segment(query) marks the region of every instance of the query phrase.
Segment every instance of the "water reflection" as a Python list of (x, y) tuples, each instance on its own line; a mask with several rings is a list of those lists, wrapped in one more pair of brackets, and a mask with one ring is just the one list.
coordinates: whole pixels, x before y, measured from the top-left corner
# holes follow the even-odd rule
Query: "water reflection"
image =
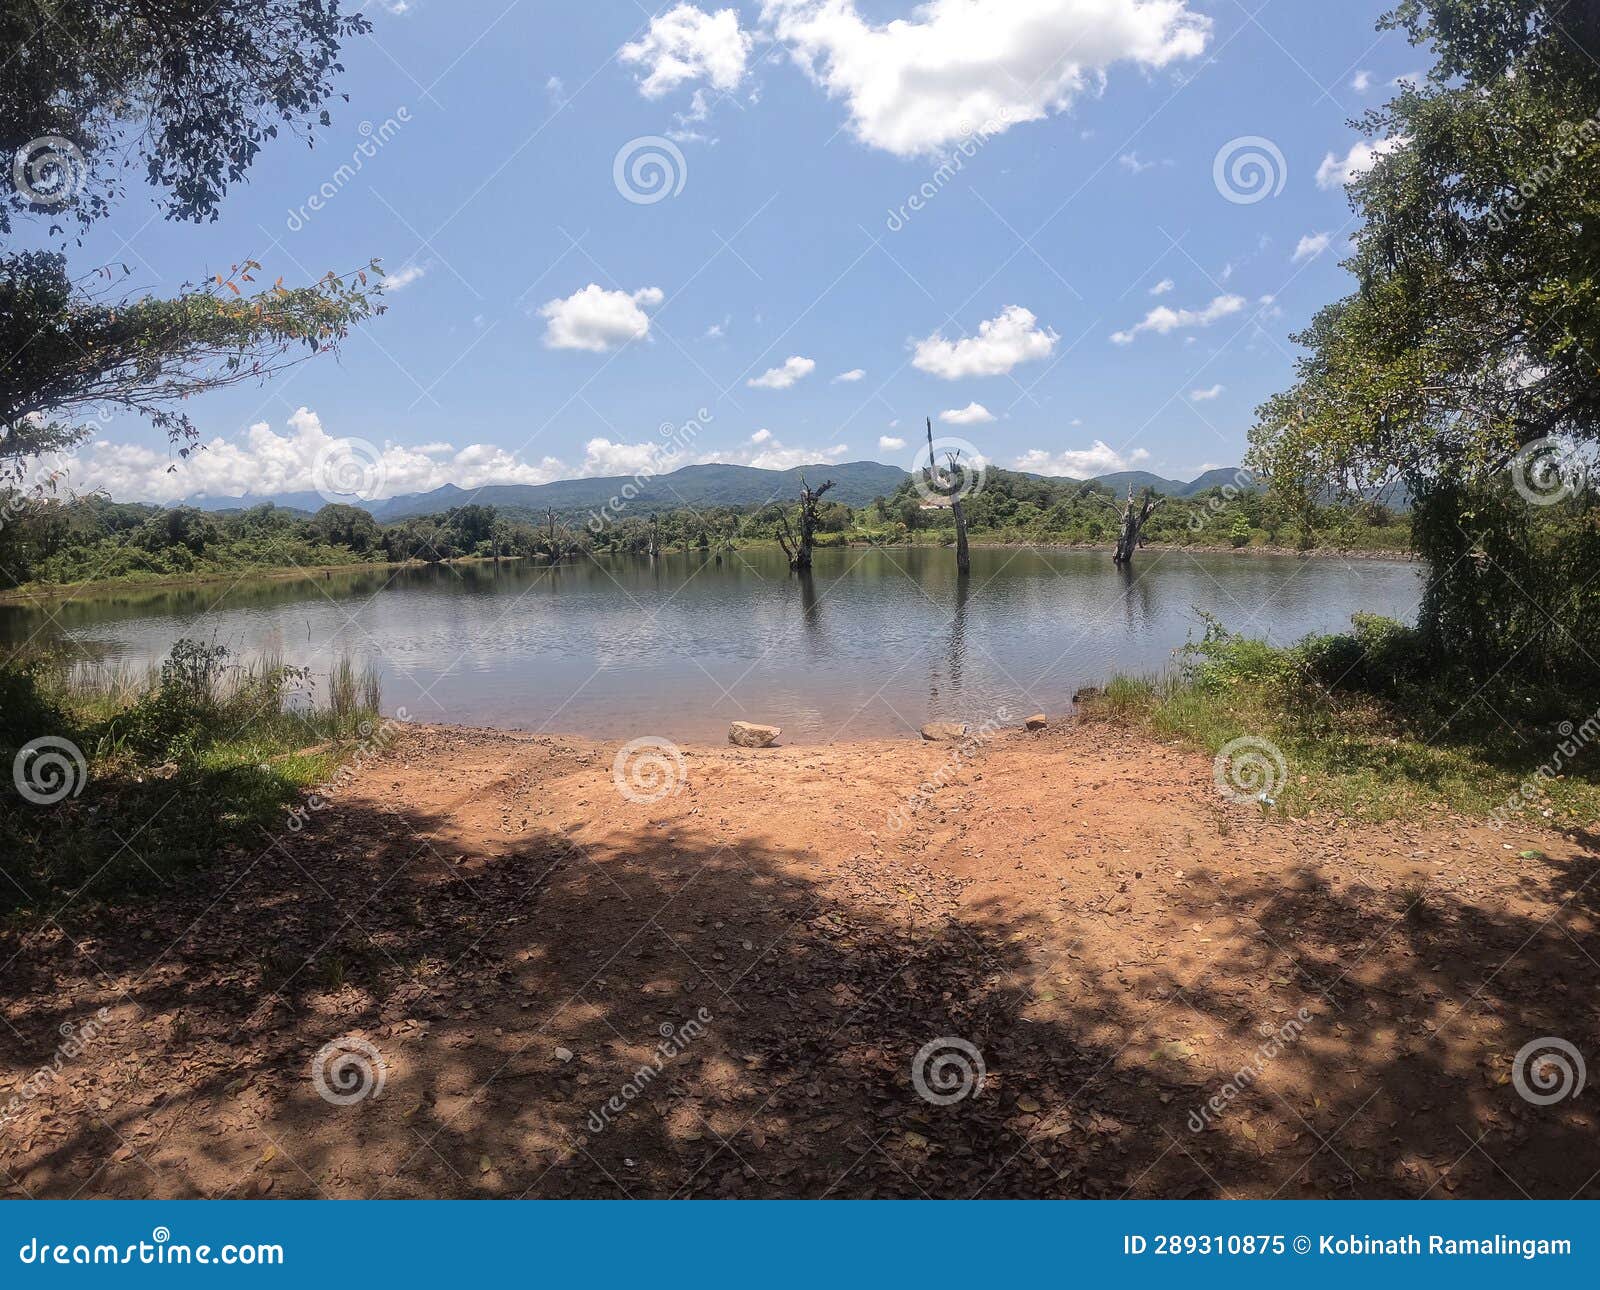
[(386, 702), (434, 720), (625, 735), (652, 733), (683, 739), (719, 738), (731, 718), (772, 721), (795, 740), (905, 732), (936, 718), (980, 724), (997, 710), (1064, 710), (1078, 685), (1099, 683), (1113, 670), (1157, 670), (1201, 627), (1201, 612), (1281, 641), (1344, 627), (1355, 609), (1411, 617), (1419, 588), (1415, 565), (1143, 551), (1133, 571), (1119, 571), (1102, 552), (979, 549), (969, 579), (957, 577), (952, 552), (941, 550), (819, 551), (810, 577), (792, 577), (778, 551), (668, 552), (655, 558), (531, 566), (519, 563), (342, 572), (319, 578), (124, 590), (54, 602), (48, 610), (0, 605), (0, 646), (9, 650), (33, 637), (80, 659), (141, 664), (161, 658), (179, 636), (200, 636), (244, 653), (277, 645), (289, 663), (322, 668), (341, 650), (371, 657), (384, 674)]

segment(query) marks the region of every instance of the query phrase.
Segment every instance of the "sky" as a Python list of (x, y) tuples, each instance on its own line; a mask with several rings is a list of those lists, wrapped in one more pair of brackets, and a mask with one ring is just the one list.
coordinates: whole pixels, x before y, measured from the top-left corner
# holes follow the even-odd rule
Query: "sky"
[(74, 260), (127, 264), (131, 289), (167, 294), (249, 257), (292, 284), (382, 258), (388, 312), (358, 329), (339, 355), (187, 403), (207, 448), (181, 464), (165, 437), (131, 416), (108, 416), (70, 469), (70, 485), (136, 501), (319, 488), (343, 455), (356, 457), (364, 496), (635, 471), (708, 459), (775, 467), (868, 459), (912, 467), (925, 418), (997, 466), (1079, 477), (1134, 467), (1181, 479), (1242, 460), (1255, 407), (1292, 380), (1293, 334), (1353, 284), (1339, 262), (1355, 225), (1342, 184), (1372, 153), (1353, 121), (1427, 64), (1426, 53), (1375, 27), (1386, 2), (1288, 0), (777, 0), (647, 7), (622, 0), (385, 0), (365, 6), (375, 31), (350, 43), (331, 129), (270, 144), (210, 225), (170, 224), (137, 187), (93, 232)]

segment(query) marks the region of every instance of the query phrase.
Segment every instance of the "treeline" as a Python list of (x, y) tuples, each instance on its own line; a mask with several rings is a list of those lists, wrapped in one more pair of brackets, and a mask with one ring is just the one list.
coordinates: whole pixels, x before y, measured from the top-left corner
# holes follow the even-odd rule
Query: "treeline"
[[(1300, 550), (1405, 551), (1410, 544), (1407, 518), (1377, 501), (1333, 504), (1296, 511), (1245, 479), (1239, 484), (1214, 488), (1187, 498), (1165, 498), (1145, 531), (1151, 543), (1213, 547), (1268, 547)], [(1102, 484), (1044, 479), (991, 469), (979, 490), (963, 500), (972, 537), (992, 543), (1076, 545), (1110, 544), (1114, 539), (1122, 500)], [(582, 535), (594, 550), (641, 554), (651, 550), (707, 549), (774, 540), (784, 510), (794, 508), (792, 497), (756, 507), (679, 508), (650, 515), (625, 515)], [(910, 478), (892, 494), (857, 508), (824, 499), (818, 507), (817, 546), (939, 544), (954, 540), (955, 524), (949, 508), (931, 504)]]
[[(758, 506), (681, 507), (647, 514), (624, 513), (598, 524), (585, 514), (533, 516), (526, 512), (476, 504), (385, 525), (358, 507), (333, 503), (310, 515), (266, 503), (246, 510), (218, 512), (114, 502), (99, 496), (66, 501), (11, 495), (0, 514), (0, 583), (6, 586), (109, 580), (140, 581), (254, 569), (306, 568), (366, 563), (438, 562), (466, 558), (562, 559), (591, 552), (646, 555), (653, 551), (724, 549), (773, 541), (789, 498)], [(1406, 549), (1410, 535), (1403, 518), (1379, 503), (1327, 506), (1302, 514), (1251, 486), (1228, 486), (1185, 498), (1166, 498), (1145, 530), (1148, 542), (1211, 547), (1271, 547), (1373, 551)], [(1120, 500), (1101, 484), (1052, 481), (993, 470), (964, 504), (973, 538), (987, 542), (1086, 545), (1109, 543), (1114, 537)], [(817, 546), (939, 544), (954, 539), (954, 521), (948, 509), (931, 506), (910, 482), (860, 508), (824, 501), (819, 510)]]
[(469, 505), (445, 513), (382, 525), (361, 508), (333, 503), (310, 515), (266, 503), (246, 510), (217, 512), (113, 502), (100, 496), (64, 501), (13, 494), (0, 509), (0, 586), (112, 580), (139, 581), (234, 571), (409, 561), (437, 562), (468, 557), (550, 557), (572, 548), (574, 535), (557, 524), (556, 530), (499, 514), (493, 507)]

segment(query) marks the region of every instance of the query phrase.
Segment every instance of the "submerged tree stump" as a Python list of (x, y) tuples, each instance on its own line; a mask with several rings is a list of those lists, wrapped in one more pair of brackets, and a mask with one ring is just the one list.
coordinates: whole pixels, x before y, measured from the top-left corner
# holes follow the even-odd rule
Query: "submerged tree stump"
[(1131, 566), (1136, 551), (1143, 541), (1142, 530), (1153, 513), (1165, 499), (1146, 488), (1141, 504), (1135, 500), (1133, 487), (1130, 482), (1126, 504), (1122, 513), (1121, 524), (1114, 555), (1114, 563), (1119, 566)]

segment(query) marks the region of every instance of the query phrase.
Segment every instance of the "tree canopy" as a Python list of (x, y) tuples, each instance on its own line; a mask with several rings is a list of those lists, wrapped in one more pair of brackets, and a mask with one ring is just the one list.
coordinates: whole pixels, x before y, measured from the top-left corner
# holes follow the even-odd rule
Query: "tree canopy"
[(1600, 38), (1597, 7), (1539, 0), (1408, 0), (1383, 21), (1433, 48), (1438, 60), (1423, 85), (1404, 85), (1395, 100), (1360, 121), (1379, 155), (1349, 189), (1361, 222), (1350, 261), (1359, 291), (1323, 309), (1297, 340), (1308, 348), (1294, 387), (1265, 405), (1253, 437), (1255, 463), (1281, 487), (1308, 495), (1329, 487), (1376, 487), (1400, 478), (1420, 497), (1439, 483), (1493, 473), (1531, 442), (1557, 436), (1593, 440), (1600, 423)]
[(246, 259), (168, 299), (122, 294), (123, 269), (99, 265), (74, 276), (68, 265), (68, 242), (111, 213), (134, 168), (169, 220), (214, 220), (223, 197), (246, 173), (263, 145), (285, 129), (311, 139), (314, 128), (328, 125), (342, 42), (371, 29), (363, 17), (341, 13), (339, 0), (164, 0), (159, 5), (106, 0), (0, 0), (0, 46), (7, 72), (0, 84), (0, 144), (6, 164), (0, 177), (0, 235), (28, 234), (28, 248), (0, 250), (0, 484), (21, 476), (24, 459), (70, 447), (88, 433), (85, 416), (121, 409), (147, 416), (187, 449), (198, 435), (189, 419), (172, 405), (188, 395), (269, 374), (287, 362), (339, 344), (352, 324), (381, 311), (375, 263), (328, 275), (309, 285), (262, 284), (259, 263)]
[(1348, 266), (1358, 290), (1321, 310), (1297, 341), (1307, 347), (1293, 387), (1265, 404), (1253, 433), (1250, 464), (1268, 476), (1277, 491), (1302, 506), (1340, 490), (1369, 490), (1400, 481), (1413, 497), (1412, 540), (1431, 569), (1418, 624), (1436, 652), (1465, 661), (1482, 677), (1509, 667), (1546, 677), (1598, 670), (1587, 646), (1600, 630), (1600, 512), (1587, 479), (1600, 428), (1600, 6), (1553, 0), (1407, 0), (1383, 20), (1437, 56), (1429, 76), (1359, 122), (1372, 141), (1375, 162), (1348, 187), (1360, 224)]

